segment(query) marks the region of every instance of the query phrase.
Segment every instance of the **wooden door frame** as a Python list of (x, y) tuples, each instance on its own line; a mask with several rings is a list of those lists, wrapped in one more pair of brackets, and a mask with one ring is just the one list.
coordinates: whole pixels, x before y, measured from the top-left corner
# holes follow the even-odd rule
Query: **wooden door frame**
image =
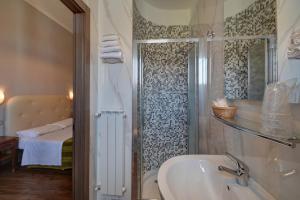
[(62, 3), (71, 10), (74, 14), (73, 37), (74, 35), (74, 50), (75, 62), (73, 87), (74, 85), (74, 103), (73, 107), (74, 119), (73, 148), (73, 170), (72, 174), (73, 188), (73, 200), (89, 200), (89, 151), (90, 129), (90, 8), (81, 0), (61, 0)]

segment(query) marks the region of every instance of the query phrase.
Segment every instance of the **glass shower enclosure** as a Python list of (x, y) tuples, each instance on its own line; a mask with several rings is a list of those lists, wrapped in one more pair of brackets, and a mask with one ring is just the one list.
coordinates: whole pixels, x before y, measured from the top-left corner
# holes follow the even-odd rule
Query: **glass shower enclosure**
[(133, 166), (133, 195), (140, 199), (160, 199), (160, 196), (157, 183), (157, 174), (160, 167), (165, 161), (173, 157), (182, 155), (199, 153), (199, 140), (201, 137), (201, 132), (206, 130), (204, 125), (200, 127), (202, 112), (206, 111), (206, 105), (207, 79), (208, 71), (204, 51), (204, 46), (205, 42), (197, 38), (190, 38), (188, 39), (170, 39), (138, 40), (134, 42), (134, 70), (133, 85), (134, 89), (133, 98), (133, 125), (134, 129)]

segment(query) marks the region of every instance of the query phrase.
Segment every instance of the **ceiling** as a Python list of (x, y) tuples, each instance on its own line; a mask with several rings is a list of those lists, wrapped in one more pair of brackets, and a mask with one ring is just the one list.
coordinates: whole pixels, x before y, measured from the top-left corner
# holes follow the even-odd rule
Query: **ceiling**
[(136, 0), (139, 1), (145, 1), (151, 5), (158, 8), (163, 9), (168, 9), (172, 10), (181, 9), (188, 9), (192, 8), (196, 0)]

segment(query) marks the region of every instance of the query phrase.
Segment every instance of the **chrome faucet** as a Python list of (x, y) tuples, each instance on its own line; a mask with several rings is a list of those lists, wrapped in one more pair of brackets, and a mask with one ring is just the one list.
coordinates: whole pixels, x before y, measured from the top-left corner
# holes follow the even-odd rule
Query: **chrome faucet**
[(230, 174), (235, 176), (236, 180), (237, 183), (242, 186), (248, 186), (249, 176), (249, 169), (247, 165), (245, 163), (234, 156), (226, 152), (226, 156), (230, 158), (237, 166), (237, 168), (236, 170), (230, 169), (224, 166), (219, 166), (218, 169), (220, 171), (224, 171)]

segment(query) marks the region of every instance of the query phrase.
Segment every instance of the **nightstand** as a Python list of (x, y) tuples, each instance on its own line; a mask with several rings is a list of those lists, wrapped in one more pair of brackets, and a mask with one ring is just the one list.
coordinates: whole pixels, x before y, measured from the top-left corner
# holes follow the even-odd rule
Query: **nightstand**
[(16, 166), (16, 153), (18, 145), (18, 138), (16, 137), (12, 137), (0, 136), (0, 164), (6, 163), (10, 161), (11, 163), (12, 168), (12, 172), (15, 172)]

